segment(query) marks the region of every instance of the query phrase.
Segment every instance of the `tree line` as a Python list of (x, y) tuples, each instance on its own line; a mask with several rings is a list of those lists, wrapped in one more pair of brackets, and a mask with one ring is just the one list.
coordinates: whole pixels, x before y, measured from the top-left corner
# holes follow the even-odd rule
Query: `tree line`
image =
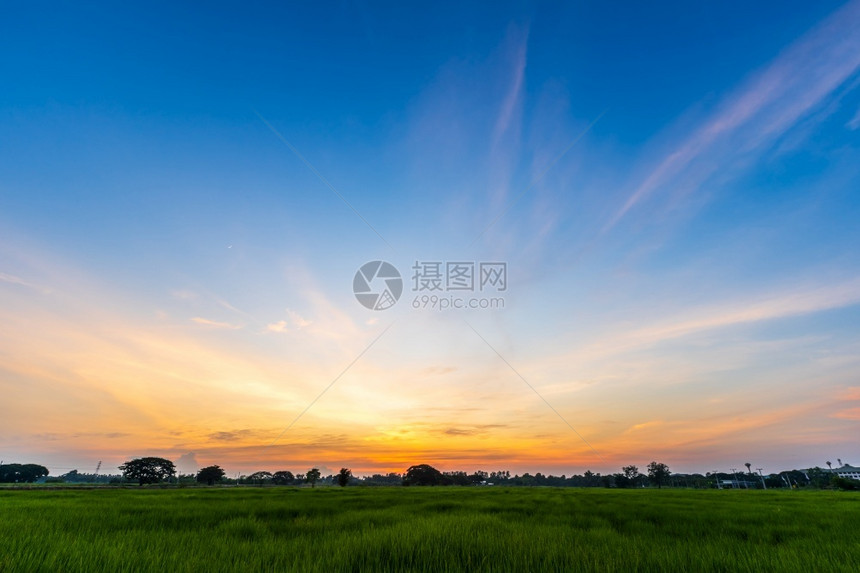
[[(123, 478), (128, 481), (135, 481), (140, 485), (152, 484), (166, 482), (175, 479), (175, 483), (181, 484), (181, 476), (177, 475), (175, 465), (169, 460), (157, 457), (135, 458), (119, 466)], [(256, 484), (261, 485), (265, 482), (275, 485), (296, 485), (308, 482), (313, 488), (322, 477), (319, 468), (312, 468), (303, 474), (295, 474), (286, 470), (273, 472), (259, 471), (247, 476), (242, 476), (233, 483)], [(200, 469), (195, 475), (186, 477), (193, 477), (195, 482), (211, 486), (226, 481), (226, 472), (219, 465), (212, 465)], [(342, 468), (334, 479), (340, 486), (347, 486), (353, 477), (351, 471), (347, 468)], [(332, 475), (327, 478), (332, 480)]]
[(598, 487), (643, 487), (650, 485), (660, 488), (670, 484), (669, 479), (672, 474), (667, 465), (655, 461), (648, 464), (645, 474), (641, 474), (637, 466), (625, 466), (620, 473), (603, 476), (587, 471), (582, 475), (566, 476), (546, 476), (539, 472), (533, 476), (529, 473), (511, 476), (509, 471), (486, 472), (481, 470), (470, 474), (463, 471), (453, 471), (443, 472), (427, 464), (410, 466), (405, 473), (376, 474), (364, 477), (355, 477), (349, 468), (343, 468), (336, 474), (323, 477), (318, 468), (311, 468), (307, 472), (295, 474), (287, 470), (273, 472), (259, 471), (230, 480), (221, 466), (215, 465), (202, 468), (193, 476), (178, 476), (173, 462), (163, 458), (148, 457), (131, 460), (119, 467), (125, 480), (145, 485), (172, 481), (181, 485), (193, 477), (194, 482), (211, 486), (216, 484), (273, 485), (293, 485), (310, 484), (312, 488), (319, 482), (335, 485), (398, 485), (411, 486), (486, 485)]
[[(314, 487), (319, 482), (339, 485), (343, 487), (351, 484), (364, 485), (442, 486), (453, 485), (535, 485), (597, 487), (644, 487), (647, 483), (660, 488), (667, 484), (671, 473), (667, 465), (655, 461), (647, 465), (647, 474), (640, 474), (636, 465), (624, 466), (621, 473), (605, 476), (587, 471), (582, 476), (545, 476), (540, 473), (511, 476), (509, 471), (488, 472), (479, 471), (469, 474), (463, 471), (442, 472), (426, 463), (409, 467), (404, 474), (377, 474), (361, 478), (355, 478), (349, 468), (343, 468), (336, 474), (323, 477), (318, 468), (312, 468), (303, 474), (295, 474), (287, 470), (272, 472), (260, 471), (231, 480), (226, 475), (224, 469), (217, 465), (201, 468), (193, 477), (195, 482), (211, 486), (220, 483), (228, 483), (252, 485), (298, 485), (307, 483)], [(175, 466), (170, 460), (156, 457), (146, 457), (131, 460), (119, 466), (124, 479), (141, 485), (168, 482), (182, 484), (182, 476), (177, 475)]]
[(314, 487), (318, 484), (346, 486), (351, 485), (380, 486), (400, 485), (409, 486), (464, 486), (475, 485), (631, 488), (654, 487), (717, 488), (741, 488), (752, 489), (796, 487), (860, 489), (860, 482), (838, 477), (830, 471), (816, 467), (806, 470), (794, 470), (767, 475), (755, 474), (748, 468), (748, 472), (692, 474), (673, 474), (667, 465), (656, 461), (649, 463), (642, 473), (636, 465), (623, 466), (618, 473), (603, 474), (587, 471), (580, 475), (562, 476), (546, 475), (541, 473), (516, 475), (504, 470), (490, 472), (440, 471), (427, 464), (412, 465), (403, 473), (375, 474), (361, 477), (353, 476), (350, 468), (343, 468), (336, 474), (323, 476), (318, 468), (311, 468), (304, 473), (282, 470), (273, 472), (260, 471), (230, 479), (219, 465), (203, 467), (194, 474), (178, 474), (172, 461), (157, 456), (131, 459), (120, 466), (121, 475), (82, 474), (75, 470), (56, 478), (48, 478), (48, 468), (37, 464), (0, 464), (0, 483), (30, 483), (43, 480), (52, 483), (98, 483), (119, 485), (132, 482), (140, 485), (166, 483), (183, 486), (195, 484), (214, 485), (290, 486), (307, 485)]

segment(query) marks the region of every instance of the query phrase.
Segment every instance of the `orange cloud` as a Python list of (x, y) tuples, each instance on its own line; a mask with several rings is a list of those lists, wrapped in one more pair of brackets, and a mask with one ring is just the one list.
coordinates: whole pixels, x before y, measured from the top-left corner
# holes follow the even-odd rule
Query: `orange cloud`
[(860, 421), (860, 407), (853, 408), (842, 410), (832, 415), (835, 418), (850, 420)]

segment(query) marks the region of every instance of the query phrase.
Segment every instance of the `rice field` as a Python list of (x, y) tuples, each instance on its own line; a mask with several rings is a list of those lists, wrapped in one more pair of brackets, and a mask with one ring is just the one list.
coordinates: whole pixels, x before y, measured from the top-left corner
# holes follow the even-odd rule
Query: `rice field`
[(170, 489), (60, 489), (0, 490), (0, 571), (383, 571), (803, 571), (860, 571), (860, 495), (852, 492), (802, 491), (633, 490), (471, 487), (419, 488), (396, 487), (378, 488), (233, 488)]

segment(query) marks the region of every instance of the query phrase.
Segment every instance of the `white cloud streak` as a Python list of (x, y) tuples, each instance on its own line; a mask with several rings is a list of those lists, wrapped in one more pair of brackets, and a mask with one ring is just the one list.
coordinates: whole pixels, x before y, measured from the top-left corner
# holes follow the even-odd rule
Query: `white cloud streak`
[(44, 294), (48, 294), (50, 290), (25, 280), (17, 276), (0, 272), (0, 282), (4, 282), (10, 284), (18, 285), (33, 289), (43, 293)]
[(738, 305), (727, 305), (717, 308), (707, 309), (690, 319), (675, 321), (636, 331), (631, 335), (634, 340), (658, 341), (687, 335), (704, 330), (796, 316), (849, 306), (860, 303), (860, 277), (840, 284), (825, 286), (767, 297), (749, 303)]
[(860, 108), (854, 116), (847, 124), (846, 127), (852, 130), (860, 129)]
[(222, 329), (241, 329), (242, 327), (238, 325), (234, 325), (230, 323), (212, 320), (200, 317), (195, 317), (190, 320), (195, 323), (200, 325), (205, 326)]
[(511, 69), (512, 73), (511, 82), (507, 94), (502, 102), (500, 112), (497, 118), (494, 130), (493, 139), (494, 148), (499, 142), (499, 141), (508, 129), (515, 112), (517, 103), (520, 99), (524, 81), (527, 56), (527, 45), (528, 35), (526, 31), (514, 47), (514, 53), (512, 56)]
[(665, 156), (633, 191), (622, 206), (604, 227), (603, 233), (612, 228), (635, 206), (658, 191), (673, 184), (682, 176), (686, 190), (695, 189), (713, 174), (750, 154), (759, 153), (781, 136), (855, 74), (860, 64), (860, 0), (856, 0), (843, 7), (789, 47), (762, 71), (756, 74), (737, 91), (726, 99), (715, 114)]

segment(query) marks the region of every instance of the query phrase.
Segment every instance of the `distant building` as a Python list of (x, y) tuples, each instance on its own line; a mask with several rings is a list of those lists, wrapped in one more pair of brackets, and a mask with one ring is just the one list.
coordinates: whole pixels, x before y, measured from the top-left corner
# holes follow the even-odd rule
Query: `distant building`
[(860, 480), (860, 468), (851, 466), (846, 464), (841, 467), (834, 469), (833, 472), (840, 477), (849, 479)]
[(725, 488), (751, 489), (755, 489), (762, 484), (757, 481), (750, 481), (734, 479), (722, 479), (721, 482), (721, 486)]

